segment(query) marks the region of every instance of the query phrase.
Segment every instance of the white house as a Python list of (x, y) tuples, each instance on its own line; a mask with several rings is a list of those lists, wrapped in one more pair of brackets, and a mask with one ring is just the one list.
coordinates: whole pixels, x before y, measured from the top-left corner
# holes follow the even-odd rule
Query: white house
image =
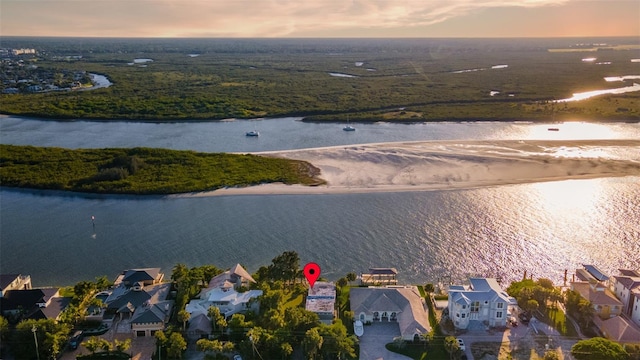
[(614, 278), (612, 286), (616, 296), (623, 304), (623, 312), (628, 315), (631, 315), (633, 308), (633, 291), (640, 291), (640, 274), (636, 271), (620, 269), (621, 275), (612, 277)]
[(612, 286), (614, 292), (616, 296), (622, 303), (622, 312), (629, 316), (636, 324), (640, 326), (640, 271), (620, 269), (621, 276), (614, 276)]
[(640, 290), (633, 292), (633, 300), (634, 300), (632, 308), (631, 319), (636, 325), (640, 326)]
[(448, 307), (449, 315), (452, 320), (455, 327), (459, 329), (466, 329), (469, 325), (471, 321), (484, 323), (492, 327), (499, 327), (506, 326), (508, 314), (508, 306), (515, 303), (515, 299), (509, 296), (500, 286), (494, 278), (470, 278), (470, 286), (456, 285), (450, 285), (449, 290)]
[(202, 290), (198, 299), (191, 300), (186, 306), (186, 311), (190, 313), (192, 318), (200, 314), (208, 314), (209, 307), (213, 306), (218, 308), (221, 314), (227, 318), (234, 314), (251, 310), (257, 311), (258, 305), (256, 301), (252, 301), (263, 294), (262, 290), (239, 291), (244, 286), (251, 282), (255, 283), (255, 281), (243, 267), (238, 264), (228, 270), (212, 278), (208, 287)]
[[(423, 334), (427, 333), (431, 330), (428, 319), (428, 313), (424, 299), (421, 296), (416, 286), (387, 286), (385, 287), (369, 287), (365, 288), (359, 287), (350, 289), (350, 300), (351, 310), (354, 314), (355, 320), (359, 320), (364, 323), (387, 322), (397, 322), (403, 339), (410, 341), (420, 338)], [(392, 339), (382, 340), (380, 341), (389, 341)]]

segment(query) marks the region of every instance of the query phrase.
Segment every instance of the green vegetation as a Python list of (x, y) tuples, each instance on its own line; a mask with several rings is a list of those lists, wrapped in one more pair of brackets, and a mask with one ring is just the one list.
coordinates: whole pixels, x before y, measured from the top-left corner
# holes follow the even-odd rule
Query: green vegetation
[[(548, 52), (549, 47), (563, 48), (572, 45), (571, 40), (555, 39), (407, 39), (401, 40), (295, 39), (263, 40), (241, 39), (179, 39), (69, 39), (3, 38), (3, 47), (35, 47), (41, 55), (23, 59), (38, 66), (37, 71), (54, 75), (84, 71), (106, 75), (114, 86), (88, 91), (63, 91), (26, 94), (0, 94), (0, 113), (59, 119), (75, 119), (159, 121), (194, 121), (230, 118), (249, 118), (293, 115), (304, 116), (311, 121), (344, 121), (348, 113), (351, 121), (381, 121), (414, 122), (419, 121), (534, 120), (547, 121), (553, 120), (640, 121), (639, 92), (604, 96), (584, 101), (552, 105), (548, 100), (570, 98), (573, 93), (626, 86), (631, 83), (603, 81), (605, 76), (637, 74), (637, 66), (629, 60), (636, 56), (636, 50), (622, 45), (636, 42), (633, 38), (610, 39), (611, 46), (588, 55), (611, 63), (607, 65), (581, 62), (585, 52)], [(132, 63), (134, 58), (150, 58), (154, 61), (143, 65)], [(333, 77), (329, 73), (345, 73), (353, 77)], [(68, 55), (82, 55), (78, 60), (69, 61)], [(504, 63), (506, 68), (491, 68)]]
[(615, 360), (626, 360), (630, 358), (629, 354), (620, 344), (603, 338), (598, 337), (579, 341), (571, 348), (571, 353), (574, 358), (578, 360), (598, 360), (602, 359)]
[(41, 148), (29, 146), (0, 145), (0, 182), (4, 186), (26, 188), (62, 190), (81, 192), (123, 194), (170, 194), (212, 190), (228, 187), (238, 187), (277, 182), (288, 184), (316, 185), (323, 182), (313, 176), (319, 174), (318, 170), (306, 162), (249, 155), (210, 153), (144, 148), (120, 149), (97, 149), (75, 150), (56, 148)]

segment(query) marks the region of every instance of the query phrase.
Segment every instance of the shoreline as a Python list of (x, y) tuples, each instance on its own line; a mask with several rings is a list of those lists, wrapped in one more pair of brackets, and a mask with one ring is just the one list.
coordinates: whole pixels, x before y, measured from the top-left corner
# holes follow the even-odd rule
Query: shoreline
[(322, 185), (313, 186), (273, 183), (186, 193), (143, 195), (87, 193), (44, 189), (1, 187), (8, 190), (56, 196), (95, 198), (120, 198), (141, 199), (252, 195), (314, 195), (380, 193), (455, 190), (555, 181), (621, 177), (640, 177), (640, 153), (632, 150), (640, 147), (640, 140), (472, 140), (468, 141), (448, 140), (388, 142), (248, 153), (255, 155), (305, 161), (321, 170), (317, 177), (327, 182)]
[[(40, 115), (30, 115), (6, 113), (0, 113), (0, 118), (9, 117), (13, 117), (27, 120), (61, 122), (108, 122), (131, 123), (166, 124), (175, 123), (204, 123), (213, 122), (246, 121), (292, 118), (298, 121), (309, 123), (330, 124), (343, 124), (345, 121), (337, 120), (319, 120), (309, 119), (296, 113), (252, 118), (204, 118), (200, 119), (196, 118), (182, 119), (139, 119), (117, 118), (87, 118), (65, 117), (48, 117)], [(624, 119), (616, 118), (606, 119), (602, 118), (594, 119), (583, 118), (574, 120), (554, 120), (546, 118), (542, 119), (534, 118), (501, 118), (489, 119), (467, 118), (454, 119), (448, 118), (447, 119), (427, 120), (414, 121), (408, 120), (382, 120), (378, 119), (364, 120), (350, 120), (355, 124), (370, 124), (379, 123), (402, 124), (443, 123), (521, 123), (544, 124), (556, 124), (576, 122), (611, 124), (621, 123), (624, 124), (631, 124), (640, 123), (640, 118), (636, 119)]]
[(252, 153), (258, 155), (279, 157), (306, 161), (321, 170), (319, 177), (326, 181), (326, 185), (312, 186), (276, 184), (265, 184), (242, 188), (230, 188), (194, 193), (169, 195), (173, 197), (191, 197), (249, 195), (309, 195), (453, 190), (529, 183), (611, 177), (640, 176), (640, 159), (621, 159), (586, 156), (582, 157), (565, 153), (568, 147), (573, 147), (579, 152), (600, 151), (607, 148), (614, 152), (621, 147), (640, 147), (640, 140), (593, 140), (551, 141), (544, 140), (522, 141), (421, 141), (380, 143)]

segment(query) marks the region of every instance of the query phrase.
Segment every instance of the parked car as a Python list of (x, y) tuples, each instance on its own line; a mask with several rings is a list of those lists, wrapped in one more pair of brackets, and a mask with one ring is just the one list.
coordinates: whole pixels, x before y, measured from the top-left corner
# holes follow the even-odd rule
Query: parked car
[(458, 342), (459, 348), (460, 350), (465, 351), (466, 349), (464, 341), (460, 338), (456, 338), (457, 342)]
[(69, 341), (69, 346), (72, 348), (70, 349), (76, 350), (82, 341), (84, 335), (82, 331), (76, 331)]

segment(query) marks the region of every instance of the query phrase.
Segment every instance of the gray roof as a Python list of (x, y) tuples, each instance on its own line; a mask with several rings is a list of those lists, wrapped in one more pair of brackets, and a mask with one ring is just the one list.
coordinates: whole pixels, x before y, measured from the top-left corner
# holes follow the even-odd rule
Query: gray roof
[(618, 269), (622, 276), (639, 277), (640, 277), (640, 271), (631, 269)]
[(189, 320), (189, 326), (188, 328), (189, 332), (195, 332), (207, 334), (211, 333), (212, 327), (211, 321), (205, 314), (201, 313), (194, 317)]
[(393, 268), (369, 268), (369, 274), (374, 274), (379, 275), (377, 274), (384, 275), (397, 275), (397, 269)]
[(357, 317), (362, 312), (369, 314), (375, 311), (387, 311), (396, 312), (397, 320), (403, 337), (412, 336), (416, 333), (422, 333), (430, 331), (427, 312), (423, 304), (422, 299), (416, 287), (370, 287), (368, 288), (350, 288), (350, 297), (351, 309)]
[[(500, 286), (494, 278), (470, 278), (470, 289), (466, 290), (463, 286), (457, 285), (453, 285), (449, 287), (449, 294), (454, 302), (462, 304), (468, 303), (468, 301), (488, 301), (495, 302), (499, 300), (507, 303), (511, 303), (511, 298)], [(464, 294), (464, 298), (459, 296)]]
[(0, 291), (4, 289), (11, 284), (14, 280), (20, 276), (20, 274), (0, 274)]
[(171, 309), (171, 304), (167, 301), (156, 304), (149, 305), (136, 309), (136, 310), (131, 319), (131, 323), (156, 323), (160, 322), (164, 323), (167, 316)]
[(595, 265), (583, 264), (583, 267), (595, 278), (599, 281), (605, 281), (609, 279), (609, 277), (601, 272)]
[(152, 281), (158, 278), (161, 268), (143, 268), (141, 269), (132, 269), (124, 271), (124, 276), (122, 280), (123, 282), (132, 283), (132, 284), (136, 282), (143, 281), (141, 282), (148, 281)]

